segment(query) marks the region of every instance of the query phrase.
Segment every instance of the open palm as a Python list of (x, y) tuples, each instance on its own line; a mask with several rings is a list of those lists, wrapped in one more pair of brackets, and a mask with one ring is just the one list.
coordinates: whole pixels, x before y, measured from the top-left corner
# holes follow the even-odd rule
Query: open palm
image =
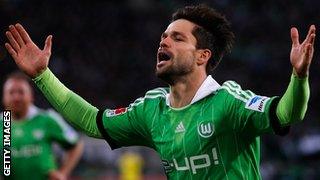
[(291, 30), (292, 47), (290, 56), (290, 60), (293, 67), (294, 71), (298, 76), (299, 77), (304, 77), (308, 75), (310, 65), (313, 57), (314, 49), (315, 33), (316, 29), (314, 25), (311, 25), (307, 36), (305, 40), (300, 44), (299, 39), (299, 34), (297, 28), (293, 27)]
[(10, 42), (5, 44), (6, 48), (20, 69), (26, 73), (29, 76), (33, 78), (40, 74), (47, 68), (50, 56), (51, 56), (52, 37), (51, 35), (47, 37), (43, 50), (40, 49), (31, 39), (28, 34), (25, 30), (22, 25), (18, 24), (9, 26), (9, 31), (6, 32), (6, 35), (9, 41)]

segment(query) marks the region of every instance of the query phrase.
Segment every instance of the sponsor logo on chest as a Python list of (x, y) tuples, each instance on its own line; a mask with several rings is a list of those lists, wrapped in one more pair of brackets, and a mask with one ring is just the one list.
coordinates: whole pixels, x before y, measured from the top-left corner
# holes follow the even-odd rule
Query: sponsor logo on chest
[(215, 166), (220, 164), (216, 148), (214, 146), (209, 154), (203, 154), (192, 156), (187, 156), (179, 159), (173, 158), (172, 160), (168, 160), (162, 159), (162, 163), (166, 174), (168, 174), (174, 171), (191, 171), (193, 175), (194, 174), (197, 174), (199, 170), (204, 169), (211, 166)]
[(13, 155), (14, 157), (19, 158), (23, 157), (26, 158), (38, 156), (43, 153), (43, 150), (41, 146), (36, 144), (30, 144), (26, 145), (21, 146), (23, 147), (18, 148), (14, 148), (12, 149)]

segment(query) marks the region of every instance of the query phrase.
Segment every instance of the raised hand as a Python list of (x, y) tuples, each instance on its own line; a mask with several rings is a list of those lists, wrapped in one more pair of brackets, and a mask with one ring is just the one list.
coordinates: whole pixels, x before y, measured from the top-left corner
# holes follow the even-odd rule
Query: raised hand
[(299, 34), (297, 28), (293, 27), (291, 30), (292, 47), (290, 56), (290, 60), (294, 70), (294, 73), (299, 77), (303, 77), (307, 76), (309, 72), (309, 68), (313, 57), (314, 49), (314, 44), (316, 33), (316, 29), (314, 25), (311, 25), (307, 36), (305, 40), (300, 44), (299, 39)]
[(10, 43), (6, 43), (5, 46), (19, 68), (32, 78), (36, 77), (40, 74), (47, 68), (50, 56), (51, 56), (52, 36), (50, 35), (46, 38), (45, 45), (43, 50), (39, 49), (37, 45), (33, 42), (26, 31), (21, 24), (10, 25), (8, 31), (6, 31), (6, 35)]

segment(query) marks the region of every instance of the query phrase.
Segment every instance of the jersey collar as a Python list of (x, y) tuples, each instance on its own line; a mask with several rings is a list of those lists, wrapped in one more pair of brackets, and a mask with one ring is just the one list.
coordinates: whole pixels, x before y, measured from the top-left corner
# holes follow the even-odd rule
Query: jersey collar
[[(197, 91), (190, 104), (188, 105), (190, 105), (200, 100), (213, 93), (218, 89), (219, 89), (220, 85), (213, 79), (211, 75), (209, 75), (201, 85), (199, 89)], [(169, 107), (170, 106), (170, 102), (169, 97), (170, 94), (168, 93), (166, 96), (166, 103)]]
[(26, 119), (30, 120), (31, 119), (36, 116), (39, 112), (40, 111), (39, 108), (32, 104), (31, 106), (30, 104), (26, 117)]

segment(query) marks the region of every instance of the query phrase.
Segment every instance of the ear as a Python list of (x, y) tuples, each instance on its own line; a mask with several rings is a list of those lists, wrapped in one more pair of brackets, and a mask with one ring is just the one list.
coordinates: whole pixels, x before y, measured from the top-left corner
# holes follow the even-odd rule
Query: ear
[(197, 59), (197, 64), (200, 65), (207, 64), (207, 63), (211, 57), (212, 55), (212, 54), (211, 50), (207, 49), (199, 49), (198, 51), (199, 55)]

